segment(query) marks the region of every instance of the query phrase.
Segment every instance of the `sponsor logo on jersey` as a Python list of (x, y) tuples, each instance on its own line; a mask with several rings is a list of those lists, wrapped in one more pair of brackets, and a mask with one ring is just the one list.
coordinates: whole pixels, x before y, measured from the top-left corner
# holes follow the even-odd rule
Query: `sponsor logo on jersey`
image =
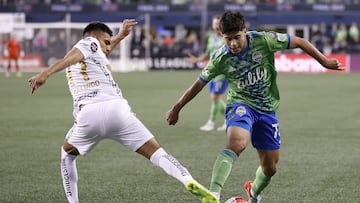
[(246, 108), (243, 106), (239, 106), (238, 108), (237, 106), (236, 113), (237, 115), (242, 116), (245, 114), (246, 114)]
[(92, 52), (96, 52), (98, 49), (98, 47), (96, 43), (94, 42), (92, 42), (90, 46), (90, 48)]
[(267, 70), (264, 68), (258, 68), (260, 67), (256, 68), (254, 72), (248, 72), (248, 73), (244, 75), (244, 79), (239, 81), (237, 84), (237, 87), (241, 89), (243, 89), (249, 86), (252, 86), (258, 83), (258, 81), (266, 81), (267, 77)]
[(260, 63), (262, 59), (262, 54), (258, 52), (254, 52), (252, 55), (252, 60), (258, 63)]

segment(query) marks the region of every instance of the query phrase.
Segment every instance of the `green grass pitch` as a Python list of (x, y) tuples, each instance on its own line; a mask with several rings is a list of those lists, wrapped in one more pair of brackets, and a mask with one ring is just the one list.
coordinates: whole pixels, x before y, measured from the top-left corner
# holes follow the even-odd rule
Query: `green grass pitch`
[[(277, 173), (270, 184), (263, 193), (263, 203), (301, 203), (322, 202), (327, 203), (342, 202), (351, 203), (360, 202), (360, 91), (359, 74), (279, 74), (278, 81), (281, 97), (281, 102), (278, 114), (280, 122), (282, 142), (281, 155)], [(65, 203), (66, 199), (62, 187), (60, 172), (60, 147), (67, 131), (72, 125), (72, 102), (65, 79), (64, 73), (57, 73), (32, 96), (26, 80), (33, 74), (27, 73), (21, 78), (0, 76), (0, 203), (7, 203)], [(208, 92), (206, 88), (181, 111), (179, 123), (170, 127), (165, 121), (165, 113), (199, 75), (198, 71), (163, 71), (154, 72), (115, 73), (114, 77), (121, 87), (133, 110), (148, 128), (152, 131), (164, 148), (186, 166), (195, 178), (205, 186), (209, 186), (213, 163), (219, 151), (224, 147), (225, 139), (224, 133), (215, 131), (207, 133), (197, 129), (208, 119), (210, 101)], [(78, 158), (77, 164), (79, 173), (79, 195), (82, 203), (130, 203), (199, 202), (176, 180), (168, 176), (144, 158), (111, 141), (102, 141), (88, 156)], [(253, 178), (258, 162), (256, 151), (250, 145), (235, 163), (231, 174), (223, 189), (222, 202), (233, 195), (245, 196), (242, 186), (245, 181)], [(217, 125), (221, 124), (223, 120), (218, 118)]]

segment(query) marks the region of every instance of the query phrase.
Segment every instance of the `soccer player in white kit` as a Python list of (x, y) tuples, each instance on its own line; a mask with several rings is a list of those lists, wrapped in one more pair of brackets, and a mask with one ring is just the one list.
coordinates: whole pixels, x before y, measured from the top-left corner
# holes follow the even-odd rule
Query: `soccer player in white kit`
[(156, 140), (153, 135), (133, 113), (127, 101), (122, 95), (121, 91), (111, 74), (111, 68), (107, 56), (118, 43), (131, 32), (132, 27), (137, 23), (134, 19), (125, 19), (123, 22), (123, 29), (113, 39), (111, 30), (106, 24), (99, 22), (92, 22), (86, 26), (83, 32), (83, 39), (78, 42), (63, 58), (57, 61), (48, 68), (40, 73), (30, 78), (28, 81), (33, 93), (37, 89), (46, 82), (50, 75), (66, 68), (66, 75), (69, 88), (73, 98), (73, 103), (74, 109), (73, 113), (75, 120), (74, 124), (67, 134), (63, 145), (61, 148), (61, 171), (64, 189), (68, 202), (73, 203), (79, 202), (77, 181), (78, 177), (76, 163), (76, 157), (79, 155), (85, 155), (91, 151), (96, 145), (100, 141), (107, 138), (115, 140), (130, 149), (142, 155), (148, 159), (155, 165), (161, 168), (169, 175), (175, 178), (183, 184), (190, 193), (194, 194), (202, 203), (218, 203), (216, 197), (206, 188), (196, 181), (185, 167), (163, 149)]

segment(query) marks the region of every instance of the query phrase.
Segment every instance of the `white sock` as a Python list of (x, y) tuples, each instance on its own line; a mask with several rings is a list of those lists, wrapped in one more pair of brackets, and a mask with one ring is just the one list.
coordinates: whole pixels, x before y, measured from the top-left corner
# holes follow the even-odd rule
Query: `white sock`
[(62, 146), (61, 149), (61, 172), (64, 190), (68, 201), (70, 203), (77, 203), (79, 202), (78, 197), (78, 190), (77, 185), (78, 177), (76, 165), (76, 157), (75, 155), (71, 155), (64, 151)]
[(169, 175), (175, 178), (185, 185), (189, 180), (194, 180), (193, 178), (187, 169), (183, 166), (181, 164), (176, 158), (168, 154), (163, 148), (160, 148), (150, 157), (150, 161), (155, 165), (161, 168)]

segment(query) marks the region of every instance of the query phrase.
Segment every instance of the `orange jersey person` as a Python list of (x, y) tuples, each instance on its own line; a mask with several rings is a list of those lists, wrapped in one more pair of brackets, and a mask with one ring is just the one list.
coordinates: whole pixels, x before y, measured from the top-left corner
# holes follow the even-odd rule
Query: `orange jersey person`
[(20, 44), (17, 40), (13, 39), (9, 39), (9, 41), (7, 43), (7, 48), (9, 53), (9, 57), (10, 59), (14, 59), (16, 60), (18, 59), (20, 55), (20, 51), (21, 49)]
[(8, 65), (6, 75), (6, 77), (8, 77), (10, 76), (11, 68), (11, 61), (13, 60), (15, 63), (15, 67), (17, 74), (18, 78), (19, 76), (20, 78), (21, 74), (19, 70), (18, 60), (20, 56), (21, 47), (19, 42), (14, 38), (11, 37), (8, 41), (7, 43), (8, 57)]

